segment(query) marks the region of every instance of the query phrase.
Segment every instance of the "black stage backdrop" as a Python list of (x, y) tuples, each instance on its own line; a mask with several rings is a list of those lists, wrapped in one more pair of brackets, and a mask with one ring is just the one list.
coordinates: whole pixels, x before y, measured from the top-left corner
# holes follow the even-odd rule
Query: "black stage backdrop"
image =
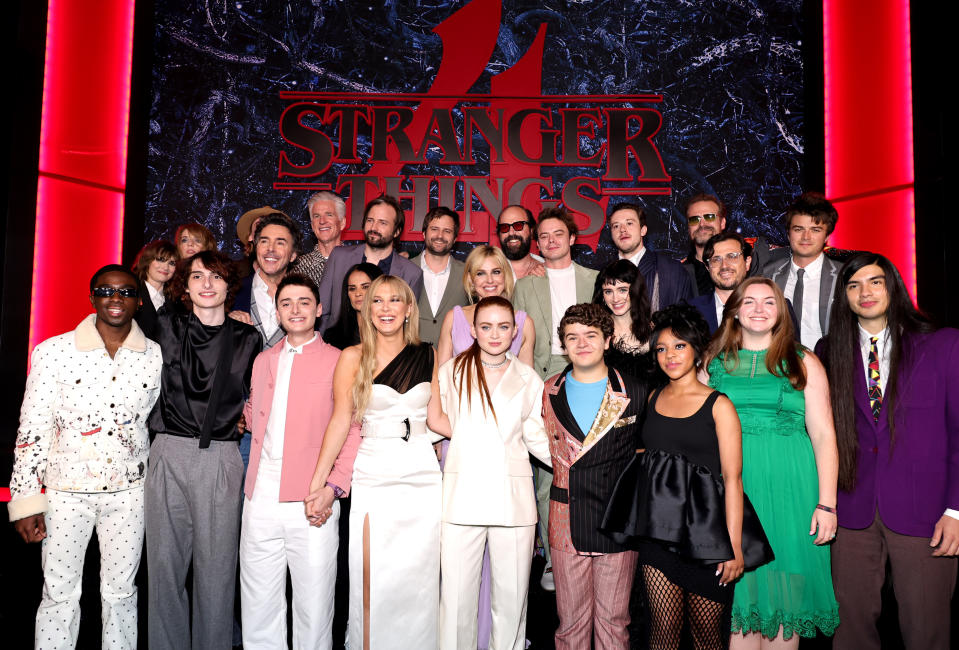
[[(713, 0), (689, 5), (670, 1), (545, 2), (284, 2), (156, 0), (144, 240), (171, 237), (177, 224), (195, 220), (212, 229), (224, 251), (237, 254), (235, 223), (243, 211), (268, 204), (286, 211), (309, 232), (305, 201), (324, 184), (349, 196), (361, 188), (368, 199), (377, 193), (374, 185), (418, 193), (407, 197), (408, 225), (438, 201), (464, 211), (464, 182), (487, 187), (471, 194), (463, 241), (486, 240), (490, 220), (508, 200), (511, 187), (522, 178), (539, 177), (541, 182), (521, 196), (531, 210), (560, 199), (576, 212), (584, 233), (575, 251), (578, 261), (595, 265), (610, 257), (609, 229), (600, 230), (608, 204), (636, 198), (648, 208), (651, 247), (683, 256), (687, 247), (682, 201), (697, 190), (715, 193), (729, 204), (731, 228), (783, 243), (782, 210), (801, 189), (804, 140), (802, 4), (799, 0), (760, 3)], [(517, 163), (515, 151), (504, 145), (505, 160), (475, 127), (463, 143), (466, 107), (505, 108), (506, 117), (525, 107), (546, 110), (545, 127), (530, 118), (518, 130), (531, 155), (542, 153), (549, 161)], [(390, 142), (392, 162), (369, 160), (386, 141), (384, 131), (421, 109), (409, 132), (413, 151), (396, 164), (396, 147)], [(582, 112), (579, 132), (560, 136), (538, 149), (542, 131), (560, 130), (560, 112)], [(331, 103), (365, 113), (352, 124), (324, 112)], [(637, 110), (625, 133), (610, 126), (610, 112)], [(438, 109), (450, 116), (447, 123), (424, 124), (423, 117)], [(304, 139), (336, 146), (336, 157), (319, 145), (312, 152), (299, 145)], [(624, 158), (628, 172), (612, 181), (610, 166)], [(374, 128), (376, 106), (382, 116), (388, 106), (401, 108)], [(280, 133), (284, 111), (299, 112)], [(504, 94), (523, 94), (523, 101), (497, 101)], [(437, 87), (461, 87), (437, 100)], [(349, 180), (364, 175), (376, 177), (368, 186)], [(638, 146), (621, 152), (624, 136)], [(435, 137), (420, 149), (425, 132)]]

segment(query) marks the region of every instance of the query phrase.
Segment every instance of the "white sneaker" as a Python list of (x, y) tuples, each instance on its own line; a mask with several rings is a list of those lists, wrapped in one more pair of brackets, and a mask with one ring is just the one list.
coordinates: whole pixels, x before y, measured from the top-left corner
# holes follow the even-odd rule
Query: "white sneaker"
[(547, 563), (540, 582), (542, 588), (546, 591), (551, 592), (555, 592), (555, 583), (551, 563)]

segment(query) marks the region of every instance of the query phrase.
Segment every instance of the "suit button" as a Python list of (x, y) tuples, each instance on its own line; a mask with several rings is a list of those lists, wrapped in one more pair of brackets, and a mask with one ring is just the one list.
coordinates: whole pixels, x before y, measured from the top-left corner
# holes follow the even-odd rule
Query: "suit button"
[(437, 324), (437, 319), (434, 318), (432, 322), (434, 323), (432, 324)]

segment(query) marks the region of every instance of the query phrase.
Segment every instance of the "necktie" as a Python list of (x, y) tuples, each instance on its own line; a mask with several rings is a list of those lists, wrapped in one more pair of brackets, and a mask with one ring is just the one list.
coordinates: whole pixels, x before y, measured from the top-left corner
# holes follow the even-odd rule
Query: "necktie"
[(801, 341), (801, 330), (803, 315), (803, 311), (802, 307), (804, 288), (804, 269), (798, 269), (796, 281), (792, 298), (792, 303), (793, 309), (796, 315), (799, 326), (796, 333), (796, 339)]
[(882, 392), (880, 386), (880, 375), (877, 344), (877, 337), (870, 337), (870, 345), (868, 357), (868, 373), (867, 390), (871, 408), (874, 417), (874, 421), (878, 422), (882, 404)]

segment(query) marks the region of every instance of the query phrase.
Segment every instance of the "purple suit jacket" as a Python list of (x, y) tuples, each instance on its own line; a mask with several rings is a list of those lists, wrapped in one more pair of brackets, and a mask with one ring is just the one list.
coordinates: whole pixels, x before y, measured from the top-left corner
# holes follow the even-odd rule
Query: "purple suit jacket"
[(897, 533), (920, 537), (931, 537), (935, 525), (947, 508), (959, 510), (959, 329), (945, 328), (929, 334), (904, 335), (904, 353), (909, 350), (909, 357), (900, 363), (899, 396), (895, 410), (896, 438), (894, 448), (890, 449), (890, 433), (886, 410), (882, 409), (878, 423), (874, 421), (867, 396), (864, 368), (859, 354), (854, 389), (859, 449), (856, 487), (852, 492), (838, 491), (838, 522), (841, 527), (863, 529), (872, 524), (877, 508), (883, 524)]

